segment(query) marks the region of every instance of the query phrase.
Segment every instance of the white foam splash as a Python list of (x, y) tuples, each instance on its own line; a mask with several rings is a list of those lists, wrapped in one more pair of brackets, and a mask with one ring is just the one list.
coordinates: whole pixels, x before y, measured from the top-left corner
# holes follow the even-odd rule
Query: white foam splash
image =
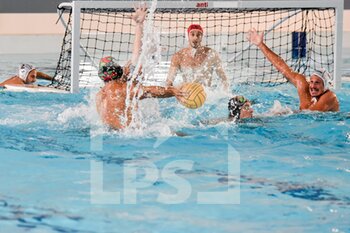
[(169, 124), (168, 123), (166, 118), (162, 118), (161, 113), (160, 107), (157, 99), (145, 99), (138, 102), (138, 107), (137, 112), (135, 111), (134, 117), (135, 119), (132, 124), (121, 132), (122, 136), (128, 137), (132, 136), (133, 137), (137, 136), (140, 137), (165, 137), (172, 136), (173, 134)]
[(57, 119), (59, 123), (64, 125), (68, 123), (70, 120), (78, 118), (80, 119), (83, 118), (87, 118), (88, 114), (87, 113), (89, 110), (89, 106), (88, 106), (84, 104), (79, 104), (79, 105), (65, 109), (63, 112), (58, 115)]
[(64, 112), (58, 113), (57, 120), (59, 124), (64, 126), (69, 127), (70, 123), (75, 122), (79, 122), (80, 126), (85, 128), (90, 127), (100, 131), (106, 132), (106, 127), (103, 125), (97, 112), (96, 105), (95, 97), (96, 97), (97, 90), (91, 89), (90, 92), (90, 96), (86, 96), (87, 103), (83, 103), (70, 107), (66, 108), (62, 108)]
[[(142, 85), (138, 82), (134, 87), (133, 82), (137, 79), (137, 75), (142, 63), (144, 71), (150, 71), (154, 70), (156, 64), (160, 58), (160, 48), (159, 44), (160, 36), (156, 32), (153, 21), (153, 15), (157, 5), (157, 0), (153, 0), (148, 12), (144, 27), (142, 39), (142, 44), (141, 53), (134, 71), (132, 75), (132, 79), (128, 82), (127, 87), (127, 91), (126, 95), (127, 97), (125, 101), (126, 105), (126, 109), (131, 108), (132, 116), (131, 123), (128, 128), (134, 128), (138, 130), (142, 130), (142, 123), (137, 115), (138, 115), (137, 105), (138, 105), (139, 90)], [(124, 119), (128, 119), (127, 114), (127, 110), (124, 113)], [(155, 61), (154, 58), (158, 58)], [(155, 37), (152, 35), (156, 35)]]
[(28, 123), (28, 121), (24, 120), (16, 119), (18, 120), (10, 118), (6, 118), (4, 119), (0, 119), (0, 125), (13, 126), (24, 124)]
[[(2, 112), (4, 113), (1, 115), (6, 117), (2, 119), (0, 119), (0, 125), (13, 126), (21, 125), (25, 125), (34, 123), (38, 123), (41, 124), (42, 122), (46, 122), (50, 124), (54, 121), (55, 117), (52, 113), (52, 107), (56, 108), (57, 106), (58, 105), (54, 105), (49, 107), (40, 107), (30, 108), (29, 109), (27, 105), (14, 105), (10, 108), (6, 109), (6, 112)], [(61, 105), (58, 106), (61, 107)]]
[(264, 114), (262, 115), (267, 116), (284, 115), (292, 114), (293, 113), (292, 109), (287, 106), (283, 106), (278, 100), (274, 100), (274, 103), (272, 107)]
[(207, 96), (206, 100), (206, 104), (216, 104), (219, 102), (224, 101), (226, 105), (228, 101), (231, 96), (222, 89), (222, 87), (217, 87), (219, 88), (205, 88), (205, 91)]

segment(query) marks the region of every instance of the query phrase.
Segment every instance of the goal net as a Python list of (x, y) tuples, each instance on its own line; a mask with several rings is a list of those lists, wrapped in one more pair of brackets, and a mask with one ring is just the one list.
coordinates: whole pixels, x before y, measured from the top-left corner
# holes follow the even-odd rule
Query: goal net
[[(209, 2), (167, 2), (159, 1), (154, 14), (149, 14), (147, 20), (151, 20), (152, 28), (150, 32), (144, 32), (143, 44), (148, 56), (146, 70), (143, 82), (164, 84), (171, 59), (175, 52), (188, 46), (187, 29), (190, 24), (200, 24), (204, 31), (202, 45), (215, 49), (219, 53), (226, 73), (232, 83), (239, 82), (257, 83), (271, 86), (288, 81), (271, 64), (255, 46), (251, 46), (245, 37), (248, 29), (255, 28), (260, 32), (264, 32), (265, 43), (297, 72), (308, 76), (316, 69), (322, 67), (327, 69), (332, 75), (334, 83), (339, 82), (339, 62), (341, 50), (340, 30), (336, 28), (339, 17), (339, 1), (318, 1), (313, 3), (309, 1), (290, 3), (286, 1), (259, 1), (258, 6), (254, 7), (253, 1)], [(133, 11), (133, 2), (112, 2), (84, 1), (63, 5), (60, 10), (68, 13), (68, 18), (65, 23), (66, 30), (55, 75), (55, 80), (51, 85), (55, 87), (75, 92), (80, 87), (96, 86), (100, 84), (97, 74), (99, 60), (106, 56), (114, 56), (123, 66), (131, 57), (135, 25), (131, 18)], [(313, 5), (324, 5), (320, 8)]]

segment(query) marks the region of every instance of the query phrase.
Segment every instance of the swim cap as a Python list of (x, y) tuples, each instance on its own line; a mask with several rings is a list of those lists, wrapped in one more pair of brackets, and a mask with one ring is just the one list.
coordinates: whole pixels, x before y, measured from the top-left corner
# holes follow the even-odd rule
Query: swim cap
[(323, 68), (319, 68), (321, 69), (315, 69), (313, 73), (311, 74), (314, 75), (315, 75), (322, 79), (324, 86), (324, 91), (327, 91), (329, 88), (331, 84), (331, 76), (329, 72), (325, 69)]
[(100, 59), (98, 74), (99, 78), (105, 82), (112, 81), (110, 80), (115, 80), (121, 78), (123, 74), (123, 70), (121, 66), (117, 64), (115, 59), (111, 56), (107, 56)]
[(27, 64), (23, 64), (19, 66), (19, 70), (18, 75), (25, 83), (26, 81), (26, 80), (28, 76), (28, 75), (31, 71), (35, 69), (36, 68), (31, 65)]
[(193, 24), (189, 26), (187, 30), (188, 34), (193, 30), (198, 30), (202, 32), (203, 34), (203, 30), (202, 27), (198, 24)]
[(235, 96), (231, 98), (228, 103), (229, 116), (234, 118), (239, 119), (240, 117), (240, 113), (243, 106), (247, 101), (248, 103), (248, 99), (247, 99), (243, 96)]

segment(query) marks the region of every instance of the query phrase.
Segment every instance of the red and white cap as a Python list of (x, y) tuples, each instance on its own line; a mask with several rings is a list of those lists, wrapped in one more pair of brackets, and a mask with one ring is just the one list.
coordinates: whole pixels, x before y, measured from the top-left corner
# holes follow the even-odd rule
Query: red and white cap
[(188, 34), (193, 30), (198, 30), (202, 32), (203, 34), (203, 30), (202, 27), (198, 24), (191, 24), (188, 28), (187, 30)]

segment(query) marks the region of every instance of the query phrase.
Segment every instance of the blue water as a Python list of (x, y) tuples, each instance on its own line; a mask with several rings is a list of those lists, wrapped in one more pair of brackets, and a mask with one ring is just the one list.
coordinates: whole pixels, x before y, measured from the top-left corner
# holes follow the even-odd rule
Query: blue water
[[(289, 84), (275, 87), (247, 86), (235, 86), (233, 90), (241, 93), (254, 100), (253, 107), (258, 118), (238, 124), (221, 124), (207, 127), (199, 122), (204, 119), (226, 116), (226, 100), (220, 98), (197, 111), (186, 110), (173, 99), (154, 101), (146, 100), (142, 127), (121, 133), (109, 131), (101, 125), (90, 99), (91, 94), (88, 89), (76, 94), (18, 93), (0, 92), (0, 232), (224, 232), (350, 232), (350, 126), (350, 83), (346, 82), (337, 94), (341, 105), (340, 113), (302, 113), (268, 117), (275, 100), (279, 100), (283, 108), (298, 109), (298, 101), (295, 89)], [(1, 56), (1, 65), (24, 62), (34, 59), (35, 65), (50, 73), (53, 69), (57, 56), (50, 54), (37, 56), (32, 55), (7, 57)], [(122, 196), (119, 200), (115, 193), (110, 204), (96, 204), (92, 199), (90, 177), (103, 177), (103, 192), (119, 192)], [(229, 199), (212, 198), (210, 204), (201, 204), (198, 200), (198, 192), (226, 191), (231, 183), (231, 188), (237, 191), (231, 204)], [(176, 195), (179, 191), (186, 193), (186, 184), (190, 186), (190, 194), (177, 204), (165, 204), (159, 201), (160, 194)], [(137, 189), (136, 204), (127, 204), (131, 194), (124, 195), (127, 183), (136, 180), (145, 187)], [(172, 171), (187, 182), (175, 187), (164, 173), (171, 164)], [(0, 76), (1, 80), (15, 72), (15, 65), (9, 65)], [(235, 175), (231, 175), (228, 158), (233, 155), (235, 159)], [(124, 169), (130, 165), (138, 169), (135, 179)], [(96, 165), (103, 166), (102, 174), (95, 175)], [(154, 177), (145, 177), (150, 170), (155, 171)], [(227, 204), (212, 204), (220, 201), (227, 201)], [(186, 161), (182, 166), (179, 161)], [(174, 132), (182, 135), (177, 137)]]

